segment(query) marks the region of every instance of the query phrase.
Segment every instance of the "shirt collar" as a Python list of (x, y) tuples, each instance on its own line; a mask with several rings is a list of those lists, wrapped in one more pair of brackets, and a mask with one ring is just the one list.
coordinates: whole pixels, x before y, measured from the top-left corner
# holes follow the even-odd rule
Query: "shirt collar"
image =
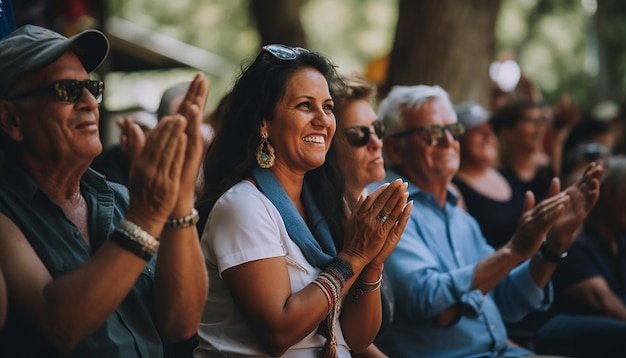
[[(25, 202), (32, 203), (38, 193), (44, 194), (47, 198), (48, 195), (40, 188), (31, 175), (26, 172), (22, 165), (13, 160), (5, 160), (2, 161), (0, 172), (6, 181), (11, 184), (11, 186), (17, 189), (16, 194)], [(105, 177), (101, 174), (89, 168), (81, 179), (81, 186), (85, 185), (97, 189), (107, 189)]]
[[(390, 182), (399, 178), (408, 183), (407, 191), (409, 194), (409, 198), (414, 197), (423, 197), (434, 196), (429, 192), (425, 191), (421, 189), (415, 185), (410, 181), (390, 168), (385, 171), (387, 172), (385, 180), (386, 182)], [(454, 206), (458, 205), (458, 197), (451, 189), (448, 185), (446, 196), (446, 202)]]

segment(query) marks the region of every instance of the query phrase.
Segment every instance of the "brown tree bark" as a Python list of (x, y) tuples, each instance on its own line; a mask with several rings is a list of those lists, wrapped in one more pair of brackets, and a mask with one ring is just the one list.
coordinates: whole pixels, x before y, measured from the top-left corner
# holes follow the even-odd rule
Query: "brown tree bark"
[(488, 72), (489, 64), (493, 60), (495, 47), (495, 25), (501, 0), (399, 0), (399, 16), (394, 43), (390, 58), (387, 81), (381, 90), (383, 97), (393, 85), (414, 85), (418, 84), (439, 85), (449, 92), (453, 103), (469, 100), (474, 100), (488, 106), (490, 93), (492, 87)]
[(302, 0), (250, 0), (250, 7), (251, 13), (256, 21), (258, 30), (261, 37), (261, 44), (279, 43), (292, 46), (297, 46), (306, 47), (306, 39), (303, 27), (300, 18), (300, 9), (302, 4)]

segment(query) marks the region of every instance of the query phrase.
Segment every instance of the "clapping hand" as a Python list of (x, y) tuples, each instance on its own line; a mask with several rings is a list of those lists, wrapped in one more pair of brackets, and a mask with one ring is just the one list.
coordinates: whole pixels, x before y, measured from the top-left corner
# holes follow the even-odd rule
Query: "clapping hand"
[(510, 248), (512, 252), (520, 256), (525, 259), (530, 257), (537, 252), (547, 234), (550, 229), (569, 207), (570, 203), (570, 197), (564, 192), (560, 192), (560, 181), (556, 178), (551, 182), (550, 189), (550, 196), (535, 206), (535, 202), (534, 195), (530, 191), (526, 193), (524, 212), (518, 223), (518, 227), (513, 237), (506, 245)]
[(343, 247), (345, 252), (360, 259), (363, 265), (371, 264), (377, 264), (381, 266), (386, 258), (396, 246), (407, 223), (412, 205), (405, 203), (408, 197), (407, 184), (398, 179), (388, 184), (382, 185), (366, 197), (361, 197), (353, 208), (352, 213), (347, 223), (345, 241)]
[(599, 198), (600, 183), (604, 170), (602, 166), (594, 162), (588, 165), (583, 174), (582, 177), (564, 191), (570, 198), (570, 205), (569, 209), (557, 222), (554, 226), (549, 235), (547, 244), (554, 248), (554, 252), (562, 252), (567, 250), (576, 237), (576, 233), (581, 227), (584, 220)]

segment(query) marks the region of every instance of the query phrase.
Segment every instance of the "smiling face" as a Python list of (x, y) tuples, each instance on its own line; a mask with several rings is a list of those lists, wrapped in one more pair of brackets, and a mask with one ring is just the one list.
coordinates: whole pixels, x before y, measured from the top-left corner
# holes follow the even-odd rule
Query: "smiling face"
[[(27, 97), (14, 101), (16, 117), (18, 121), (16, 129), (10, 136), (15, 140), (23, 143), (25, 153), (52, 162), (67, 159), (78, 162), (81, 157), (89, 162), (101, 152), (102, 146), (99, 136), (98, 124), (99, 120), (98, 104), (95, 98), (87, 89), (83, 88), (81, 97), (74, 103), (61, 102), (57, 101), (48, 93), (44, 93)], [(24, 92), (63, 79), (84, 81), (89, 77), (77, 56), (71, 52), (67, 52), (54, 62), (41, 70), (26, 75), (20, 84), (17, 92)]]
[(272, 119), (263, 121), (261, 132), (267, 133), (268, 140), (274, 148), (276, 158), (273, 170), (280, 170), (284, 169), (302, 174), (319, 167), (323, 164), (336, 128), (336, 123), (333, 111), (333, 102), (326, 79), (320, 72), (310, 67), (306, 67), (294, 73), (287, 82), (284, 95), (275, 106)]
[[(390, 138), (385, 144), (386, 150), (393, 162), (408, 179), (424, 190), (428, 190), (433, 186), (447, 185), (459, 169), (460, 147), (459, 142), (455, 140), (449, 130), (444, 130), (445, 135), (439, 143), (433, 146), (426, 142), (417, 132), (402, 138)], [(456, 122), (453, 110), (438, 99), (431, 99), (424, 103), (416, 109), (407, 109), (403, 111), (404, 130), (409, 130), (429, 125), (448, 125)]]
[(372, 125), (377, 118), (377, 116), (369, 102), (363, 99), (358, 99), (347, 104), (341, 114), (342, 126), (345, 128), (356, 126), (363, 126), (368, 127), (370, 131), (369, 140), (366, 145), (358, 147), (351, 146), (346, 139), (337, 141), (338, 148), (337, 153), (342, 172), (346, 181), (346, 188), (356, 196), (364, 190), (366, 186), (377, 181), (384, 179), (385, 171), (382, 153), (382, 139), (377, 136)]

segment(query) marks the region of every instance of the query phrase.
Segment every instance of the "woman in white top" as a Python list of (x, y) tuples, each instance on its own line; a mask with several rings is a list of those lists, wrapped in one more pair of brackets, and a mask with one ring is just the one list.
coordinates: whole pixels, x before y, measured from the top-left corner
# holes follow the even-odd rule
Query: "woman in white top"
[(197, 205), (210, 209), (201, 241), (209, 276), (209, 292), (199, 332), (200, 344), (194, 353), (196, 357), (240, 357), (263, 356), (302, 357), (350, 357), (350, 350), (362, 351), (371, 344), (381, 324), (381, 295), (368, 293), (377, 289), (382, 272), (382, 264), (397, 243), (407, 221), (411, 204), (406, 205), (406, 184), (398, 181), (382, 186), (366, 198), (359, 198), (349, 219), (345, 217), (343, 180), (331, 142), (338, 126), (334, 116), (331, 84), (337, 83), (334, 66), (323, 56), (305, 49), (268, 44), (244, 71), (233, 88), (231, 100), (222, 128), (214, 139), (205, 159), (204, 192)]

